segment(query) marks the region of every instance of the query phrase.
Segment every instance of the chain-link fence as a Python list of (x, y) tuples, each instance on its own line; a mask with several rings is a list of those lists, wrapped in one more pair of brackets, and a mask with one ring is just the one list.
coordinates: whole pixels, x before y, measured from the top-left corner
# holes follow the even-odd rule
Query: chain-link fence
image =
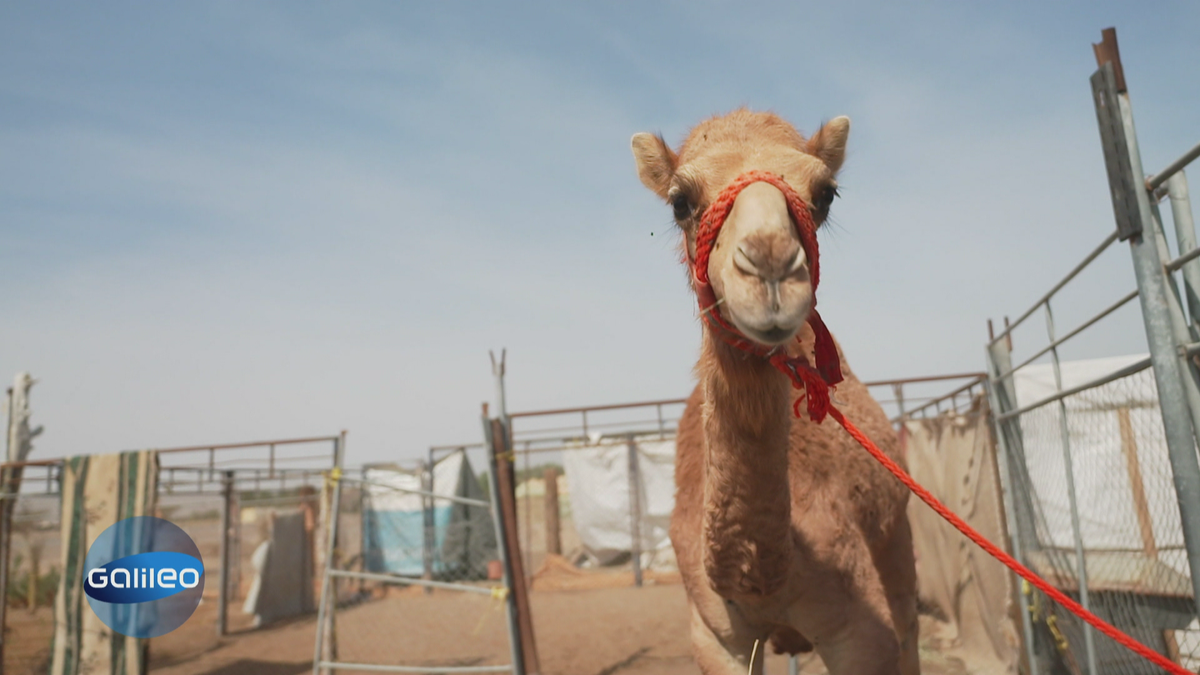
[[(1142, 370), (1019, 414), (1020, 452), (1012, 452), (1012, 493), (1022, 500), (1026, 516), (1017, 534), (1031, 568), (1078, 600), (1085, 587), (1092, 611), (1148, 646), (1193, 670), (1200, 666), (1200, 643), (1184, 542), (1152, 369)], [(1070, 670), (1086, 669), (1084, 622), (1036, 594), (1026, 594), (1038, 641), (1051, 644)], [(1094, 630), (1095, 663), (1100, 673), (1156, 673), (1158, 668)], [(1044, 381), (1049, 369), (1033, 370), (1017, 380), (1017, 398), (1021, 400), (1022, 389), (1035, 390), (1039, 374)], [(1078, 551), (1083, 551), (1083, 565), (1079, 564)]]

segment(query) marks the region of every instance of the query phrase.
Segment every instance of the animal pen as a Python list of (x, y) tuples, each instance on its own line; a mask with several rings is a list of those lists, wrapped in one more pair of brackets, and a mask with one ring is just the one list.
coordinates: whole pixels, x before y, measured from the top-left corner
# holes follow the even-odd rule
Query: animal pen
[[(172, 448), (151, 451), (158, 466), (155, 513), (174, 522), (195, 541), (203, 558), (205, 584), (204, 601), (186, 625), (173, 633), (149, 640), (151, 664), (189, 658), (215, 645), (222, 636), (253, 630), (280, 619), (314, 610), (316, 594), (314, 583), (324, 559), (313, 543), (323, 540), (322, 523), (329, 506), (320, 502), (328, 471), (344, 444), (344, 435)], [(61, 511), (63, 478), (74, 459), (54, 459), (5, 464), (4, 504), (11, 504), (10, 529), (5, 533), (8, 574), (0, 579), (0, 596), (8, 600), (0, 613), (5, 634), (1, 672), (13, 675), (48, 672), (64, 549), (61, 529), (65, 516)], [(352, 517), (342, 530), (356, 531)], [(78, 622), (80, 618), (68, 614), (66, 622)]]

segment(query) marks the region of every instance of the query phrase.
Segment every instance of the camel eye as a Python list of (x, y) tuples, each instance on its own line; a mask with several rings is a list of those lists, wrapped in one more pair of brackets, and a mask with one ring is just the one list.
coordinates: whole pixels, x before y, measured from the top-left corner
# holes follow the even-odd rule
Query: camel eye
[(694, 206), (686, 193), (681, 190), (675, 190), (668, 196), (673, 209), (673, 214), (676, 221), (681, 222), (688, 220), (692, 215), (694, 211)]
[(827, 210), (831, 205), (833, 200), (840, 195), (836, 184), (830, 184), (817, 191), (814, 197), (814, 201), (813, 205), (815, 210), (822, 211)]

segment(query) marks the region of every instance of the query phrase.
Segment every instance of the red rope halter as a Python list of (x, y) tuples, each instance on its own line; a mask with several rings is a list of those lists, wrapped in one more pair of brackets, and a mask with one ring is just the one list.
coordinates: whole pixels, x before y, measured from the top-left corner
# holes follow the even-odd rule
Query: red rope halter
[[(830, 333), (815, 310), (819, 268), (816, 228), (807, 205), (782, 177), (765, 171), (749, 171), (736, 178), (703, 213), (696, 239), (696, 257), (690, 265), (702, 316), (716, 335), (730, 346), (764, 358), (788, 377), (796, 388), (805, 390), (805, 396), (794, 403), (794, 414), (800, 416), (799, 403), (806, 398), (809, 417), (818, 424), (829, 414), (879, 462), (926, 504), (989, 554), (1057, 602), (1109, 637), (1170, 673), (1178, 675), (1189, 675), (1189, 671), (1142, 644), (1089, 611), (1016, 560), (980, 534), (920, 485), (830, 403), (829, 388), (842, 381), (840, 361)], [(769, 349), (750, 340), (719, 314), (717, 299), (709, 281), (708, 264), (713, 246), (738, 194), (753, 182), (767, 182), (782, 191), (809, 262), (814, 298), (808, 321), (817, 337), (814, 352), (816, 367), (810, 366), (804, 357), (789, 357), (777, 348)]]
[[(717, 335), (731, 346), (763, 357), (787, 376), (795, 388), (805, 390), (805, 396), (795, 402), (794, 411), (798, 417), (800, 401), (807, 399), (809, 416), (816, 422), (821, 422), (829, 410), (829, 388), (843, 380), (840, 361), (833, 339), (816, 310), (816, 292), (819, 282), (819, 253), (815, 225), (808, 207), (796, 191), (780, 176), (764, 171), (753, 170), (742, 174), (723, 190), (702, 214), (696, 238), (696, 258), (690, 262), (694, 286), (702, 316)], [(709, 279), (708, 266), (713, 246), (736, 198), (744, 188), (755, 182), (765, 182), (778, 188), (783, 194), (809, 264), (813, 295), (813, 305), (807, 321), (815, 333), (815, 369), (804, 356), (790, 357), (780, 348), (769, 349), (748, 339), (721, 315), (717, 306), (718, 302)]]

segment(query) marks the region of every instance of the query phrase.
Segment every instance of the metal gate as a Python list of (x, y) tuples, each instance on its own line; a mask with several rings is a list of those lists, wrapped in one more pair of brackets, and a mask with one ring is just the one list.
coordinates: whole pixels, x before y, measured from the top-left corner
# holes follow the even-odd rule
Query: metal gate
[[(991, 335), (987, 350), (989, 393), (1004, 485), (1005, 509), (1014, 555), (1080, 603), (1164, 655), (1193, 669), (1200, 663), (1200, 624), (1195, 624), (1200, 587), (1200, 466), (1195, 445), (1200, 425), (1200, 374), (1194, 357), (1200, 350), (1200, 262), (1183, 168), (1200, 154), (1199, 144), (1156, 175), (1144, 179), (1130, 105), (1113, 29), (1106, 29), (1103, 42), (1094, 46), (1099, 67), (1091, 82), (1117, 227), (1079, 265), (998, 335)], [(1027, 672), (1150, 673), (1157, 669), (1090, 628), (1024, 584), (1019, 603)], [(1071, 383), (1059, 358), (1059, 347), (1132, 301), (1138, 297), (1150, 356), (1111, 364), (1103, 374)], [(1137, 288), (1063, 335), (1056, 330), (1052, 305), (1062, 289), (1117, 241), (1129, 242)], [(1040, 309), (1045, 316), (1047, 345), (1013, 366), (1012, 332)], [(1017, 373), (1048, 354), (1053, 393), (1018, 401)], [(1169, 196), (1178, 257), (1172, 258), (1157, 202)]]

